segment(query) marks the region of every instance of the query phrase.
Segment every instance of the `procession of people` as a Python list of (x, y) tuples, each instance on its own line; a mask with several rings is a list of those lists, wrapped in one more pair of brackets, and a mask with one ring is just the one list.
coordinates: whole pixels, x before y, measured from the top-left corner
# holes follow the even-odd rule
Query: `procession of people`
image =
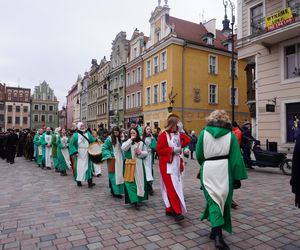
[[(244, 159), (240, 145), (243, 135), (236, 122), (231, 123), (225, 110), (216, 110), (207, 117), (207, 124), (197, 137), (195, 131), (186, 132), (178, 116), (174, 114), (168, 115), (166, 127), (162, 130), (156, 126), (153, 130), (148, 125), (143, 128), (134, 121), (130, 125), (128, 131), (116, 126), (109, 132), (100, 123), (99, 130), (90, 131), (83, 122), (79, 122), (70, 129), (43, 127), (37, 131), (28, 129), (17, 131), (10, 129), (5, 133), (0, 133), (0, 157), (13, 165), (15, 157), (24, 156), (26, 160), (35, 161), (37, 167), (46, 170), (54, 169), (62, 176), (67, 176), (69, 171), (79, 189), (87, 184), (88, 188), (94, 188), (96, 184), (92, 180), (101, 176), (103, 171), (107, 171), (108, 175), (107, 183), (113, 198), (124, 199), (126, 204), (132, 204), (137, 210), (154, 195), (153, 182), (159, 183), (166, 216), (170, 216), (177, 222), (184, 220), (187, 209), (184, 193), (183, 177), (187, 164), (185, 157), (190, 157), (193, 161), (193, 152), (195, 152), (199, 167), (198, 177), (200, 181), (199, 185), (206, 201), (206, 205), (200, 220), (209, 219), (211, 226), (210, 239), (214, 240), (217, 249), (230, 249), (223, 237), (222, 230), (232, 233), (231, 208), (238, 206), (232, 201), (233, 190), (241, 187), (241, 181), (247, 178), (246, 166), (249, 155)], [(294, 156), (294, 174), (292, 179), (293, 191), (296, 195), (295, 203), (299, 208), (299, 191), (296, 170), (296, 156)], [(158, 177), (154, 173), (154, 165), (156, 157), (158, 158)]]

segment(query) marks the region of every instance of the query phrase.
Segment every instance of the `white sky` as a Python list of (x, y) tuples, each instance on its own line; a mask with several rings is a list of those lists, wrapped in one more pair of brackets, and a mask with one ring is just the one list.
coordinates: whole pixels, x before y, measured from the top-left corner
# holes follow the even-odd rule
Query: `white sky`
[[(60, 107), (66, 103), (67, 92), (76, 80), (78, 74), (83, 75), (90, 67), (92, 58), (96, 58), (99, 62), (104, 55), (109, 59), (111, 51), (111, 43), (119, 31), (125, 31), (129, 40), (135, 28), (137, 28), (149, 37), (150, 26), (149, 21), (150, 15), (157, 5), (157, 0), (32, 0), (0, 0), (0, 82), (5, 83), (10, 86), (30, 87), (33, 91), (34, 87), (44, 80), (54, 89), (55, 94), (60, 102)], [(217, 27), (221, 30), (224, 13), (223, 0), (169, 0), (170, 15), (197, 23), (203, 20), (217, 19)], [(231, 16), (230, 9), (227, 16)]]

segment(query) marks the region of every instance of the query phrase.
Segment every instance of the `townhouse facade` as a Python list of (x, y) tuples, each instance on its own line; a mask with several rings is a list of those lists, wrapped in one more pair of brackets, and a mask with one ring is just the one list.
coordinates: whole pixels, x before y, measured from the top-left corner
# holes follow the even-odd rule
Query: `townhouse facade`
[(74, 105), (73, 120), (72, 118), (74, 124), (75, 122), (76, 124), (81, 121), (80, 100), (80, 94), (82, 90), (82, 78), (80, 74), (78, 76), (75, 84), (77, 85), (77, 91), (74, 96)]
[(50, 127), (54, 128), (58, 127), (58, 105), (59, 103), (54, 93), (54, 90), (50, 88), (49, 84), (44, 80), (42, 83), (34, 88), (34, 92), (31, 98), (31, 129), (38, 129), (42, 127)]
[(124, 100), (126, 84), (126, 70), (125, 66), (127, 62), (127, 59), (129, 47), (129, 42), (126, 38), (126, 32), (120, 31), (112, 43), (111, 62), (111, 66), (110, 71), (108, 77), (109, 81), (108, 86), (109, 86), (108, 93), (108, 103), (109, 101), (108, 109), (109, 113), (108, 118), (108, 128), (110, 129), (116, 126), (120, 126), (118, 127), (124, 128), (124, 118), (125, 102)]
[(267, 140), (277, 143), (279, 150), (288, 152), (293, 148), (295, 137), (299, 133), (300, 123), (300, 16), (300, 0), (238, 0), (238, 55), (239, 59), (246, 60), (247, 64), (245, 68), (247, 75), (247, 82), (248, 104), (250, 108), (254, 135), (261, 141), (263, 145), (267, 145)]
[(30, 96), (31, 90), (28, 88), (12, 87), (6, 86), (5, 90), (6, 92), (4, 109), (5, 107), (4, 122), (5, 131), (8, 129), (16, 129), (21, 130), (30, 127), (30, 114), (31, 110), (30, 101)]
[[(231, 113), (231, 40), (228, 36), (228, 30), (224, 29), (224, 32), (216, 29), (216, 20), (213, 19), (205, 23), (196, 24), (191, 22), (173, 17), (169, 15), (170, 9), (168, 5), (160, 6), (160, 3), (152, 13), (150, 20), (150, 37), (143, 55), (144, 68), (143, 87), (144, 100), (143, 109), (145, 125), (150, 125), (153, 127), (164, 127), (170, 112), (177, 114), (181, 119), (184, 125), (187, 130), (194, 130), (198, 133), (205, 126), (206, 122), (205, 118), (215, 109), (224, 109)], [(235, 53), (234, 67), (235, 79), (235, 116), (237, 121), (241, 123), (249, 118), (249, 111), (246, 103), (246, 75), (244, 71), (246, 63), (243, 59), (238, 61)]]
[(81, 91), (79, 92), (80, 96), (80, 118), (82, 122), (87, 123), (87, 114), (88, 96), (88, 87), (90, 79), (88, 72), (85, 72), (84, 76), (81, 82), (82, 86), (81, 87)]
[(75, 102), (77, 102), (76, 98), (75, 98), (77, 94), (77, 84), (74, 84), (68, 92), (68, 95), (66, 96), (67, 100), (66, 109), (66, 113), (67, 119), (66, 117), (67, 123), (67, 127), (68, 129), (72, 128), (74, 122), (73, 121), (73, 115), (75, 106)]
[(0, 132), (3, 132), (5, 129), (5, 99), (6, 89), (6, 85), (1, 83), (0, 84)]

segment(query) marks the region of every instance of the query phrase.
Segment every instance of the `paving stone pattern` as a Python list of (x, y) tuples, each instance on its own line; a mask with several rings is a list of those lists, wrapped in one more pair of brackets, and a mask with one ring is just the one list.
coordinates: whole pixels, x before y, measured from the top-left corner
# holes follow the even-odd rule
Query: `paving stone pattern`
[[(17, 158), (15, 165), (10, 165), (0, 159), (0, 250), (13, 249), (31, 250), (36, 249), (71, 249), (75, 250), (98, 249), (144, 249), (148, 250), (159, 249), (170, 249), (174, 250), (189, 249), (214, 249), (214, 244), (208, 237), (210, 229), (209, 223), (200, 221), (199, 216), (204, 207), (205, 203), (202, 192), (199, 188), (199, 182), (195, 177), (199, 168), (196, 162), (188, 160), (184, 180), (185, 196), (188, 212), (184, 221), (176, 224), (173, 219), (165, 216), (162, 200), (159, 189), (159, 182), (156, 162), (154, 189), (155, 195), (145, 202), (143, 207), (138, 212), (130, 205), (125, 205), (123, 200), (111, 198), (108, 187), (107, 174), (103, 169), (103, 176), (94, 179), (96, 184), (95, 189), (88, 189), (86, 182), (81, 189), (76, 186), (70, 175), (66, 177), (62, 177), (53, 170), (41, 170), (32, 162), (26, 161), (22, 158)], [(242, 189), (235, 191), (234, 199), (239, 205), (238, 210), (232, 210), (234, 234), (230, 235), (225, 232), (225, 239), (230, 245), (232, 249), (282, 249), (289, 250), (300, 249), (300, 210), (293, 206), (294, 197), (291, 193), (289, 183), (289, 177), (282, 174), (279, 169), (261, 168), (249, 171), (249, 179), (242, 182)]]

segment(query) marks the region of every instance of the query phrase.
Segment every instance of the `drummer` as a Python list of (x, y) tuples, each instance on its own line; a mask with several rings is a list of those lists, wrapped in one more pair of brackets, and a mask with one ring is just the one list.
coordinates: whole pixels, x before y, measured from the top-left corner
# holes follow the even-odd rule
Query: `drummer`
[(108, 168), (109, 186), (111, 190), (112, 195), (117, 198), (121, 198), (124, 193), (123, 165), (124, 159), (122, 150), (121, 149), (121, 145), (124, 138), (124, 134), (122, 134), (120, 128), (116, 126), (112, 130), (111, 136), (106, 139), (102, 147), (102, 160), (106, 160), (106, 163)]
[[(100, 177), (102, 174), (102, 167), (103, 163), (97, 163), (93, 162), (93, 175), (96, 177)], [(94, 129), (92, 132), (93, 139), (94, 138), (95, 138), (97, 142), (102, 144), (102, 142), (99, 137), (97, 132), (98, 131)]]
[(75, 172), (74, 179), (76, 180), (78, 188), (82, 186), (82, 181), (87, 181), (88, 183), (88, 187), (91, 188), (95, 185), (92, 181), (93, 173), (93, 165), (89, 157), (88, 150), (89, 144), (96, 141), (92, 136), (90, 132), (86, 130), (85, 126), (83, 122), (79, 122), (77, 125), (77, 131), (73, 134), (69, 147), (71, 157), (72, 156), (74, 156)]

